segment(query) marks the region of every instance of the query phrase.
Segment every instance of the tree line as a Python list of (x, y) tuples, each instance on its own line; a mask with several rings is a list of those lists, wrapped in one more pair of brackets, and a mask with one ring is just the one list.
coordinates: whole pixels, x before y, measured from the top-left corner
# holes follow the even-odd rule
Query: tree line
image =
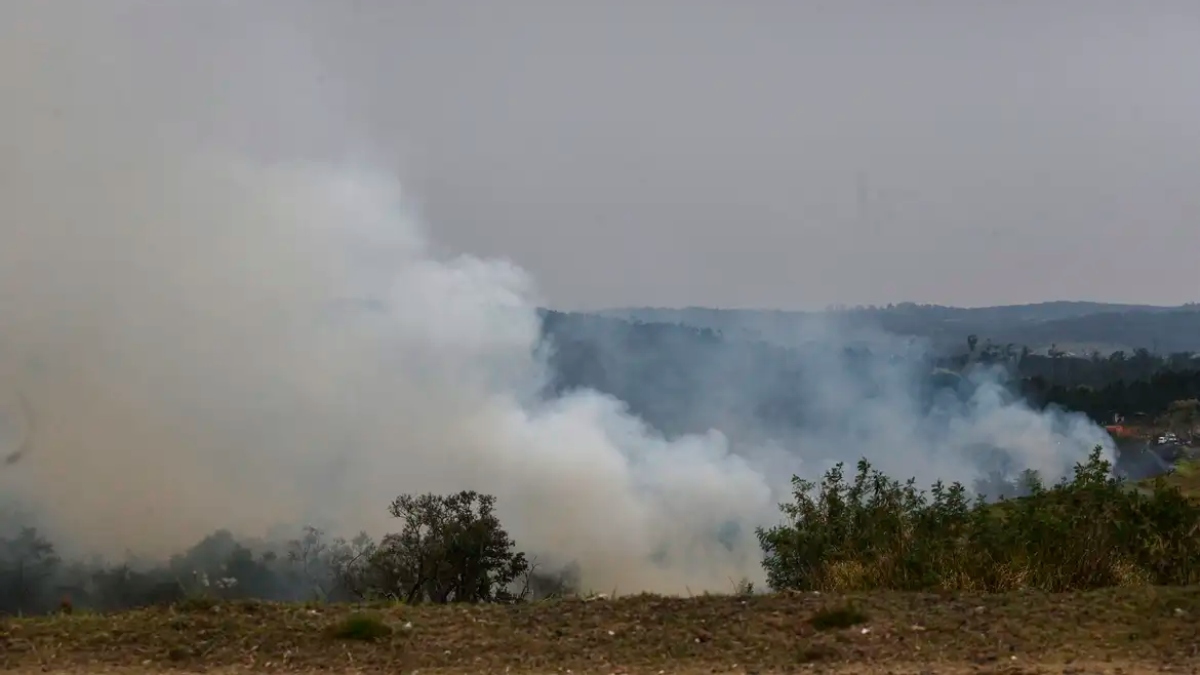
[(1194, 352), (1155, 353), (1144, 348), (1125, 352), (1075, 354), (1053, 345), (1041, 353), (1015, 343), (1002, 343), (974, 334), (954, 347), (933, 351), (920, 348), (896, 355), (898, 339), (882, 348), (868, 343), (842, 345), (837, 354), (827, 354), (830, 345), (812, 344), (789, 348), (763, 341), (729, 337), (717, 330), (670, 323), (646, 323), (585, 314), (543, 312), (543, 333), (550, 350), (551, 394), (584, 387), (610, 394), (628, 404), (630, 410), (666, 434), (705, 431), (713, 418), (749, 420), (763, 427), (803, 427), (811, 405), (802, 382), (822, 375), (815, 371), (836, 362), (842, 376), (868, 389), (876, 373), (906, 359), (912, 373), (927, 373), (920, 384), (928, 398), (939, 388), (961, 384), (961, 379), (945, 377), (980, 367), (995, 368), (1011, 390), (1037, 408), (1054, 405), (1086, 414), (1099, 424), (1111, 424), (1115, 416), (1160, 419), (1175, 401), (1200, 398), (1200, 360)]
[(32, 614), (80, 609), (103, 611), (204, 600), (265, 599), (275, 601), (353, 602), (386, 599), (409, 603), (486, 602), (518, 602), (559, 593), (571, 586), (578, 573), (573, 566), (545, 569), (519, 551), (495, 514), (495, 497), (468, 491), (447, 495), (400, 495), (387, 509), (400, 528), (376, 541), (363, 532), (352, 538), (331, 537), (319, 529), (308, 527), (297, 537), (283, 542), (240, 541), (227, 530), (218, 531), (163, 563), (133, 559), (111, 565), (99, 560), (69, 562), (58, 555), (55, 545), (34, 526), (16, 527), (0, 538), (0, 615)]
[(1011, 344), (1000, 346), (987, 341), (981, 346), (973, 335), (968, 339), (965, 352), (946, 359), (949, 364), (960, 368), (969, 363), (995, 364), (1008, 368), (1013, 376), (1014, 388), (1033, 405), (1041, 407), (1051, 404), (1086, 414), (1099, 424), (1110, 424), (1119, 418), (1136, 419), (1169, 424), (1172, 417), (1179, 419), (1179, 402), (1200, 399), (1200, 356), (1192, 352), (1156, 354), (1142, 347), (1131, 352), (1117, 351), (1104, 355), (1094, 351), (1088, 354), (1073, 354), (1051, 346), (1046, 354), (1032, 354), (1028, 348), (1018, 348)]
[[(1070, 477), (1047, 487), (1032, 470), (1010, 479), (1010, 499), (990, 499), (959, 484), (936, 483), (927, 490), (880, 474), (863, 459), (849, 478), (842, 464), (830, 469), (819, 484), (794, 478), (792, 500), (782, 505), (779, 524), (756, 529), (769, 590), (946, 590), (997, 591), (1036, 589), (1053, 592), (1136, 584), (1182, 585), (1200, 583), (1200, 504), (1162, 481), (1134, 488), (1114, 477), (1098, 446)], [(388, 507), (399, 528), (376, 542), (367, 537), (328, 540), (313, 528), (280, 548), (254, 551), (223, 531), (162, 565), (66, 563), (57, 556), (54, 546), (30, 527), (0, 539), (0, 614), (117, 610), (147, 605), (176, 605), (247, 599), (338, 602), (385, 599), (407, 603), (517, 603), (580, 592), (578, 567), (541, 571), (519, 548), (496, 516), (494, 497), (471, 492), (446, 495), (401, 495)], [(752, 584), (742, 582), (735, 592), (753, 593)]]

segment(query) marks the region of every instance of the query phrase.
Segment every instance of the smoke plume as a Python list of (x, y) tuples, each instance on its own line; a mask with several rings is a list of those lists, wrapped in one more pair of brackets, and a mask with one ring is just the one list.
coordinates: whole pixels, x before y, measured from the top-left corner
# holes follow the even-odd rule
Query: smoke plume
[[(970, 480), (980, 469), (969, 447), (986, 442), (1012, 449), (1019, 464), (1055, 473), (1104, 435), (1078, 419), (1045, 416), (1004, 398), (985, 382), (968, 403), (944, 408), (945, 419), (933, 425), (914, 403), (913, 372), (877, 370), (881, 387), (866, 393), (858, 375), (831, 359), (806, 386), (826, 419), (846, 422), (734, 451), (722, 432), (666, 438), (627, 412), (620, 401), (589, 390), (543, 400), (546, 377), (534, 280), (511, 262), (442, 253), (432, 243), (388, 164), (363, 160), (371, 143), (347, 109), (353, 99), (303, 46), (303, 11), (285, 29), (222, 3), (194, 4), (102, 3), (12, 3), (0, 8), (0, 68), (12, 94), (0, 110), (4, 178), (0, 187), (0, 424), (7, 463), (0, 468), (0, 494), (17, 499), (80, 553), (170, 555), (219, 527), (258, 536), (279, 524), (318, 523), (344, 532), (387, 530), (386, 504), (399, 493), (475, 489), (497, 495), (503, 520), (523, 549), (581, 563), (585, 586), (631, 590), (729, 589), (729, 578), (761, 576), (750, 526), (773, 521), (792, 472), (815, 476), (832, 461), (865, 455), (896, 475)], [(733, 538), (716, 536), (730, 522), (742, 525)]]

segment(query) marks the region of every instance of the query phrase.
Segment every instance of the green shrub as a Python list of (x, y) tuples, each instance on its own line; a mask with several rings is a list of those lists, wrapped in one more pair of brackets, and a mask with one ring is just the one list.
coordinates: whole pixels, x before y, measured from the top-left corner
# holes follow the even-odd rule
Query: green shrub
[(355, 613), (343, 619), (331, 627), (329, 632), (332, 637), (343, 640), (374, 641), (388, 637), (392, 634), (392, 628), (384, 622), (382, 618), (374, 614), (364, 613)]
[(515, 544), (495, 514), (496, 497), (471, 491), (448, 495), (400, 495), (389, 508), (391, 515), (402, 522), (402, 530), (384, 537), (378, 545), (366, 548), (359, 560), (361, 564), (345, 577), (345, 582), (363, 599), (392, 598), (411, 604), (429, 602), (441, 604), (456, 602), (510, 602), (518, 600), (509, 590), (515, 581), (531, 572), (525, 554), (515, 549)]
[(1146, 495), (1111, 477), (1111, 468), (1096, 447), (1086, 462), (1076, 465), (1073, 477), (1046, 488), (1034, 473), (1025, 473), (1015, 492), (1026, 496), (987, 504), (981, 496), (971, 500), (962, 484), (936, 484), (927, 492), (918, 491), (913, 480), (900, 484), (860, 461), (854, 480), (845, 481), (841, 464), (828, 472), (819, 486), (794, 477), (792, 503), (780, 505), (787, 521), (776, 527), (757, 530), (770, 586), (778, 590), (963, 590), (996, 591), (1025, 588), (1059, 591), (1145, 583), (1173, 585), (1200, 582), (1200, 507), (1161, 481)]
[(819, 610), (810, 618), (809, 622), (817, 631), (823, 631), (848, 628), (869, 621), (866, 613), (854, 605), (847, 604), (831, 607), (826, 607)]

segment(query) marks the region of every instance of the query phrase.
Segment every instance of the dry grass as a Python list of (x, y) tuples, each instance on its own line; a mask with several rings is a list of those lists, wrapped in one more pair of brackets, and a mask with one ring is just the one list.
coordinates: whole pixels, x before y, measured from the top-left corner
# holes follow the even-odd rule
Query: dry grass
[[(1200, 665), (1200, 588), (1142, 587), (1059, 595), (1025, 592), (998, 595), (879, 593), (832, 596), (812, 594), (678, 598), (643, 596), (601, 601), (561, 600), (518, 606), (428, 606), (376, 605), (369, 607), (304, 606), (248, 602), (141, 610), (109, 615), (74, 614), (0, 621), (0, 669), (7, 671), (117, 672), (208, 671), (300, 672), (329, 671), (572, 673), (780, 672), (806, 668), (850, 672), (920, 672), (914, 664), (940, 665), (937, 671), (1039, 672), (1034, 664), (1054, 663), (1059, 673), (1091, 664), (1122, 664), (1128, 673), (1139, 664)], [(831, 624), (820, 620), (848, 607), (859, 614)]]
[[(1194, 460), (1185, 460), (1177, 463), (1173, 472), (1161, 477), (1167, 486), (1176, 487), (1185, 495), (1195, 499), (1200, 499), (1200, 461)], [(1149, 479), (1144, 484), (1153, 485), (1153, 479)]]

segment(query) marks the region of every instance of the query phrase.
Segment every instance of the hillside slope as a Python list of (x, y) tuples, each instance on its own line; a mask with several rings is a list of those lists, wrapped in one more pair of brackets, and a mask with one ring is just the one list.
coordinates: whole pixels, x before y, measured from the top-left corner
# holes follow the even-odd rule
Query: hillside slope
[(1200, 350), (1200, 308), (1193, 305), (1173, 307), (1076, 302), (1053, 302), (1037, 304), (975, 308), (928, 306), (906, 303), (890, 307), (857, 309), (837, 312), (799, 312), (759, 310), (627, 308), (600, 311), (598, 315), (649, 322), (677, 323), (721, 331), (729, 335), (752, 336), (785, 345), (812, 326), (831, 319), (848, 328), (875, 326), (892, 333), (930, 338), (938, 346), (959, 346), (972, 334), (1001, 343), (1013, 343), (1041, 351), (1053, 344), (1083, 351), (1145, 348), (1164, 353)]

